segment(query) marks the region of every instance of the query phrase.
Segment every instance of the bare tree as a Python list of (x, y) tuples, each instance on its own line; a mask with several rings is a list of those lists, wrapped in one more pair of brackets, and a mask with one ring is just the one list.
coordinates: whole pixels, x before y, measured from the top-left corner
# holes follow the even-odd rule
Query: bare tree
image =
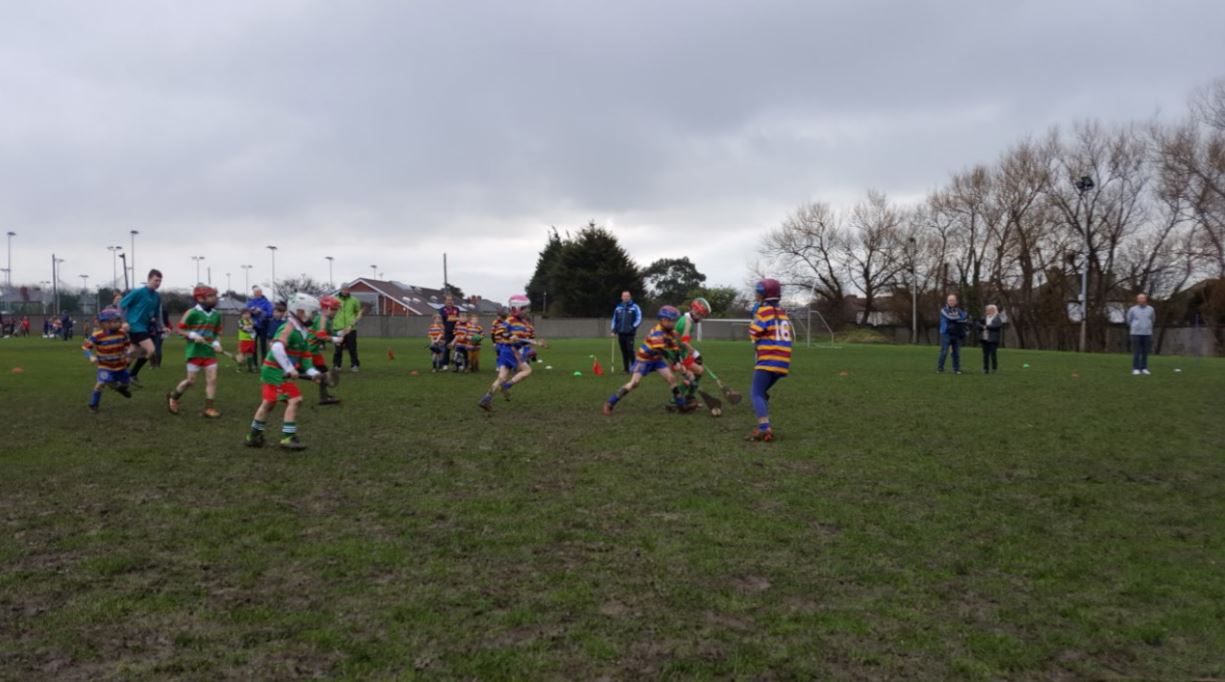
[(826, 202), (813, 202), (802, 205), (777, 228), (768, 234), (759, 250), (785, 284), (802, 288), (839, 307), (846, 295), (845, 290), (846, 285), (841, 257), (845, 250), (846, 234), (839, 217)]
[(848, 220), (849, 234), (843, 245), (843, 260), (851, 283), (864, 296), (864, 309), (860, 324), (868, 324), (877, 298), (881, 293), (893, 285), (895, 277), (905, 264), (902, 242), (899, 238), (903, 220), (903, 212), (891, 203), (883, 192), (870, 189), (866, 198), (855, 205)]

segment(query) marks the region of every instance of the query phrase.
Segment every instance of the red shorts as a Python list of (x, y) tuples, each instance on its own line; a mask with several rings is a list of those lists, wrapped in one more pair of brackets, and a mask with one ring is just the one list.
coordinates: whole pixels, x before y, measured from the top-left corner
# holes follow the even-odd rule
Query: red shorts
[(261, 388), (263, 401), (268, 402), (276, 402), (279, 396), (284, 396), (291, 399), (301, 397), (301, 393), (297, 385), (293, 381), (288, 381), (279, 385), (263, 384)]
[(256, 344), (255, 340), (244, 340), (238, 342), (238, 351), (243, 354), (254, 354), (256, 351)]
[(697, 364), (697, 358), (691, 355), (685, 357), (682, 363), (683, 367), (687, 369), (691, 369), (695, 365)]
[(187, 360), (187, 364), (202, 368), (218, 364), (216, 357), (210, 358), (195, 357), (197, 358), (191, 358)]
[(314, 367), (319, 368), (323, 368), (325, 371), (327, 367), (327, 362), (323, 355), (319, 354), (313, 354), (312, 357), (312, 362)]

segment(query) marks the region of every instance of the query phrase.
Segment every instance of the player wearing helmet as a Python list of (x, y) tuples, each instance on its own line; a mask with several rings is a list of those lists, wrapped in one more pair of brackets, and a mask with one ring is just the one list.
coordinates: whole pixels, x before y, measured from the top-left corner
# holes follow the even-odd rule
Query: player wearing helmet
[(341, 300), (329, 295), (320, 298), (320, 309), (308, 325), (308, 342), (310, 346), (312, 366), (322, 375), (319, 381), (319, 405), (332, 405), (341, 403), (340, 399), (330, 395), (329, 388), (337, 385), (340, 374), (339, 368), (329, 369), (323, 351), (328, 342), (339, 348), (344, 342), (344, 335), (336, 332), (333, 327), (333, 319), (342, 306)]
[(126, 398), (132, 397), (129, 388), (130, 377), (127, 368), (129, 354), (132, 347), (130, 337), (122, 328), (123, 321), (121, 312), (115, 308), (107, 308), (98, 313), (99, 328), (83, 341), (82, 349), (87, 359), (97, 367), (95, 384), (88, 405), (89, 409), (95, 412), (99, 410), (102, 387), (111, 387)]
[(699, 383), (704, 374), (704, 369), (700, 353), (693, 344), (694, 340), (693, 336), (696, 332), (696, 325), (709, 315), (711, 311), (710, 304), (702, 297), (697, 297), (690, 303), (689, 310), (682, 314), (676, 323), (675, 332), (681, 347), (681, 356), (680, 367), (686, 377), (686, 388), (685, 393), (687, 402), (693, 403), (699, 390)]
[(177, 415), (180, 411), (180, 400), (185, 392), (195, 384), (198, 373), (204, 371), (206, 380), (206, 398), (203, 416), (210, 419), (222, 416), (214, 404), (217, 388), (218, 366), (217, 354), (223, 350), (220, 340), (223, 328), (220, 313), (215, 308), (218, 298), (217, 290), (209, 286), (199, 285), (193, 291), (193, 298), (197, 304), (183, 315), (177, 327), (177, 333), (186, 337), (187, 341), (185, 352), (186, 364), (186, 377), (166, 396), (169, 413)]
[(281, 396), (287, 400), (283, 421), (280, 448), (290, 450), (302, 450), (307, 447), (297, 437), (296, 415), (302, 400), (301, 392), (292, 381), (302, 375), (313, 380), (322, 376), (313, 365), (308, 338), (307, 326), (321, 307), (319, 300), (307, 294), (295, 293), (289, 298), (286, 319), (272, 340), (261, 370), (262, 400), (254, 416), (251, 428), (245, 439), (245, 444), (250, 447), (262, 447), (267, 418)]
[(491, 335), (497, 350), (497, 376), (487, 392), (478, 402), (478, 406), (487, 411), (492, 411), (493, 392), (500, 390), (505, 398), (509, 401), (511, 388), (531, 375), (532, 368), (524, 353), (531, 345), (538, 344), (533, 326), (525, 319), (530, 302), (526, 295), (517, 294), (510, 297), (508, 304), (508, 312), (504, 320), (500, 318), (491, 328)]
[(753, 320), (749, 329), (750, 338), (755, 345), (756, 359), (751, 394), (751, 398), (757, 419), (757, 426), (749, 436), (750, 440), (769, 442), (775, 438), (768, 412), (769, 391), (777, 381), (789, 374), (792, 343), (792, 325), (787, 313), (780, 306), (781, 284), (775, 279), (764, 279), (756, 285), (756, 306)]
[(665, 305), (657, 313), (658, 323), (648, 334), (637, 350), (629, 382), (617, 390), (604, 404), (602, 410), (605, 415), (611, 415), (619, 401), (636, 388), (645, 376), (653, 372), (658, 372), (667, 382), (672, 392), (673, 398), (672, 404), (677, 410), (688, 412), (694, 409), (682, 396), (677, 378), (671, 369), (680, 359), (681, 347), (675, 331), (675, 326), (681, 316), (680, 312), (675, 306)]

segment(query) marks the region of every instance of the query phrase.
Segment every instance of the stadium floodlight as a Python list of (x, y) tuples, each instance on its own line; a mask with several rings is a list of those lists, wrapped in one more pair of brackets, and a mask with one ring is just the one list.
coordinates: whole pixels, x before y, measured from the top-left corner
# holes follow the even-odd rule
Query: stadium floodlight
[(192, 256), (191, 259), (195, 261), (196, 273), (195, 283), (197, 284), (201, 283), (200, 272), (200, 265), (201, 261), (205, 260), (205, 256)]
[(18, 234), (13, 231), (6, 231), (7, 243), (7, 267), (5, 271), (6, 273), (6, 285), (11, 287), (12, 283), (12, 258), (12, 238)]
[(240, 266), (244, 271), (244, 295), (250, 296), (251, 292), (249, 282), (249, 273), (253, 265), (248, 264), (244, 264)]
[(275, 257), (278, 247), (274, 245), (267, 245), (266, 248), (270, 251), (271, 257), (271, 287), (274, 300), (277, 300), (277, 287), (275, 273)]
[(141, 233), (137, 230), (129, 230), (130, 238), (130, 248), (129, 252), (130, 260), (130, 266), (132, 274), (132, 282), (136, 281), (135, 273), (136, 275), (135, 250), (135, 237)]

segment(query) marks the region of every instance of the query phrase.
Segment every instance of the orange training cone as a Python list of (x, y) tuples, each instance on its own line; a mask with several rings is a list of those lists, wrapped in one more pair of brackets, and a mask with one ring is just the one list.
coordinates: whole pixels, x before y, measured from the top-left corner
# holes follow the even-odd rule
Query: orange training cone
[(604, 376), (604, 371), (597, 358), (593, 362), (592, 371), (595, 376)]
[(395, 355), (393, 349), (389, 347), (387, 350), (387, 358), (390, 362), (395, 360)]

